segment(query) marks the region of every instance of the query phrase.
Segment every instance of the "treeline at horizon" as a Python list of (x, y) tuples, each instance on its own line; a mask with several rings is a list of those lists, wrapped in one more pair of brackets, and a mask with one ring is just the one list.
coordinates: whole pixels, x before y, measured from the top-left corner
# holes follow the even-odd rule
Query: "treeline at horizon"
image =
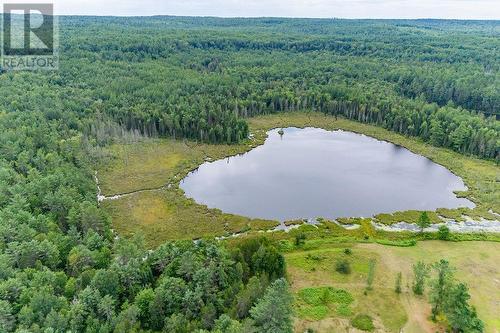
[[(108, 17), (63, 17), (61, 21), (61, 70), (44, 75), (47, 87), (56, 94), (71, 95), (70, 106), (49, 104), (52, 113), (71, 112), (85, 119), (84, 133), (101, 144), (109, 140), (117, 127), (146, 136), (185, 138), (215, 143), (236, 143), (248, 136), (248, 127), (244, 118), (262, 114), (291, 111), (318, 111), (378, 125), (399, 133), (420, 138), (427, 142), (463, 153), (491, 159), (499, 159), (499, 127), (497, 119), (500, 104), (498, 39), (490, 33), (500, 29), (500, 23), (493, 21), (388, 20), (328, 20), (267, 18), (255, 19), (236, 19), (173, 17), (129, 18)], [(30, 108), (25, 100), (2, 105), (8, 113)], [(15, 88), (3, 93), (6, 100), (20, 100), (24, 94)], [(22, 85), (23, 76), (4, 72)], [(41, 74), (26, 74), (24, 79), (31, 80), (31, 76)]]

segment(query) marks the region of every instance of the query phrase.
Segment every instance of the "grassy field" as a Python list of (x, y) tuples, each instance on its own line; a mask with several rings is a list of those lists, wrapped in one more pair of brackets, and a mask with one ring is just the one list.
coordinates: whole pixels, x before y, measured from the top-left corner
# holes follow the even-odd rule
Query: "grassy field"
[[(500, 260), (500, 243), (486, 242), (469, 242), (457, 243), (437, 241), (420, 242), (414, 247), (392, 247), (375, 244), (345, 243), (322, 243), (317, 241), (312, 245), (306, 242), (305, 249), (292, 250), (285, 254), (289, 277), (295, 296), (296, 319), (295, 324), (296, 332), (303, 332), (310, 327), (316, 332), (352, 332), (351, 322), (358, 315), (367, 315), (372, 318), (375, 332), (405, 332), (414, 333), (427, 332), (432, 333), (443, 330), (429, 320), (430, 307), (425, 297), (417, 297), (410, 291), (412, 280), (412, 264), (420, 260), (429, 263), (435, 262), (442, 258), (449, 260), (457, 269), (455, 278), (468, 284), (472, 298), (471, 303), (476, 306), (480, 317), (486, 323), (486, 332), (498, 333), (500, 329), (500, 320), (497, 315), (500, 311), (500, 272), (497, 264)], [(348, 260), (352, 270), (351, 274), (346, 275), (338, 273), (335, 269), (335, 263), (340, 260)], [(374, 276), (372, 288), (365, 293), (370, 262), (374, 262)], [(402, 293), (398, 295), (394, 290), (396, 277), (400, 271), (402, 275)], [(345, 254), (346, 247), (352, 250), (351, 254)]]
[(244, 217), (227, 214), (195, 204), (192, 200), (185, 198), (180, 190), (176, 189), (143, 192), (124, 197), (118, 200), (104, 202), (103, 207), (108, 210), (113, 218), (113, 226), (120, 235), (132, 235), (139, 232), (143, 234), (148, 244), (152, 247), (159, 245), (166, 240), (183, 239), (194, 239), (206, 237), (213, 237), (242, 232), (249, 229), (258, 230), (263, 227), (270, 228), (277, 226), (278, 222), (258, 220), (254, 220)]
[[(207, 160), (214, 160), (245, 152), (263, 143), (266, 136), (266, 131), (272, 128), (293, 126), (300, 127), (321, 127), (329, 130), (342, 129), (361, 133), (407, 147), (416, 153), (424, 155), (445, 166), (464, 179), (469, 191), (459, 194), (467, 197), (476, 203), (477, 207), (473, 210), (437, 210), (440, 215), (460, 220), (463, 213), (473, 217), (497, 218), (488, 211), (500, 212), (500, 168), (492, 162), (464, 156), (445, 149), (437, 148), (377, 127), (324, 115), (319, 113), (288, 113), (284, 115), (270, 115), (248, 119), (253, 137), (238, 145), (208, 145), (182, 140), (160, 139), (148, 139), (138, 143), (111, 146), (106, 153), (112, 158), (98, 167), (98, 175), (103, 194), (107, 196), (144, 190), (155, 190), (134, 194), (110, 201), (105, 201), (102, 205), (112, 215), (114, 228), (122, 235), (131, 235), (139, 232), (144, 234), (147, 242), (153, 247), (168, 239), (189, 239), (203, 237), (221, 236), (242, 231), (268, 229), (277, 225), (276, 221), (251, 220), (247, 218), (227, 214), (197, 204), (192, 200), (185, 198), (182, 191), (178, 187), (179, 182), (191, 171)], [(419, 213), (410, 211), (391, 214), (381, 214), (375, 217), (381, 222), (388, 224), (400, 221), (413, 221)], [(361, 230), (342, 233), (354, 237), (388, 238), (401, 236), (387, 236), (383, 233), (375, 232), (365, 222)], [(431, 212), (430, 217), (436, 222), (437, 214)], [(354, 223), (362, 223), (356, 219)]]
[(170, 183), (177, 184), (187, 173), (196, 168), (207, 159), (218, 159), (244, 152), (257, 145), (257, 140), (249, 141), (239, 145), (211, 145), (181, 140), (165, 139), (146, 139), (137, 143), (132, 144), (114, 145), (109, 148), (108, 154), (112, 156), (110, 160), (99, 168), (99, 178), (103, 193), (108, 196), (124, 193), (128, 193), (140, 190), (160, 188)]

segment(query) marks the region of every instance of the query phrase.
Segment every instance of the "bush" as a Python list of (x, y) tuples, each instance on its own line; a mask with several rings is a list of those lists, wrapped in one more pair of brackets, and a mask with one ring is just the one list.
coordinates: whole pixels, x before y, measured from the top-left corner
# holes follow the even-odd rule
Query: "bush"
[(349, 292), (342, 289), (336, 289), (332, 287), (317, 287), (315, 288), (305, 288), (300, 290), (298, 294), (300, 299), (306, 303), (310, 305), (326, 305), (330, 303), (339, 304), (343, 304), (347, 305), (351, 304), (354, 300), (353, 296)]
[(397, 275), (395, 285), (395, 291), (397, 294), (401, 294), (402, 290), (402, 274), (400, 271)]
[(418, 242), (414, 239), (393, 240), (392, 240), (380, 239), (381, 240), (376, 240), (376, 243), (383, 245), (391, 246), (404, 247), (411, 247), (416, 245), (417, 243)]
[(309, 306), (298, 310), (298, 314), (303, 318), (307, 318), (309, 320), (318, 321), (324, 319), (328, 316), (329, 312), (329, 307), (325, 305), (318, 305), (316, 306)]
[(350, 264), (347, 260), (341, 260), (336, 263), (336, 265), (335, 269), (338, 273), (345, 274), (349, 274), (351, 273), (351, 269)]
[(345, 250), (344, 248), (344, 254), (349, 255), (353, 254), (352, 253), (352, 250), (350, 248), (346, 248)]
[(438, 230), (438, 239), (443, 240), (448, 240), (450, 235), (450, 230), (447, 226), (443, 225), (441, 225)]
[(336, 311), (337, 314), (346, 317), (351, 315), (350, 305), (354, 300), (353, 296), (348, 292), (344, 290), (331, 287), (319, 287), (315, 288), (306, 288), (302, 289), (298, 292), (299, 300), (305, 303), (300, 306), (298, 310), (299, 317), (310, 319), (319, 320), (326, 318), (331, 312), (332, 305), (335, 305)]
[(316, 261), (319, 262), (325, 259), (323, 256), (319, 255), (311, 254), (307, 254), (305, 258), (306, 258), (306, 260)]
[(304, 233), (300, 233), (295, 236), (295, 246), (298, 247), (304, 244), (305, 244), (306, 236)]
[(282, 252), (288, 252), (294, 250), (294, 247), (291, 241), (287, 240), (280, 240), (277, 245), (279, 251)]
[(356, 328), (365, 331), (373, 331), (375, 327), (374, 326), (372, 318), (368, 315), (364, 314), (359, 314), (351, 321), (351, 325)]
[(336, 312), (337, 314), (341, 316), (345, 316), (346, 317), (351, 315), (352, 313), (351, 309), (348, 305), (344, 304), (341, 304), (337, 307)]
[(374, 278), (376, 261), (373, 258), (369, 263), (369, 269), (367, 279), (367, 286), (366, 290), (372, 290), (372, 287)]

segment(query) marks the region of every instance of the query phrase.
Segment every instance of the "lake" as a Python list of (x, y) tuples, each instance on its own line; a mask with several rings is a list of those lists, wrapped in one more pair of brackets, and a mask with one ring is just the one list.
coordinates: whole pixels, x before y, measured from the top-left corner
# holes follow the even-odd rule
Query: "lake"
[(202, 164), (198, 169), (190, 173), (180, 184), (186, 195), (198, 203), (230, 213), (250, 217), (283, 221), (304, 218), (370, 217), (376, 214), (408, 210), (433, 210), (441, 208), (475, 207), (468, 199), (458, 198), (453, 192), (467, 189), (462, 180), (445, 168), (422, 156), (413, 153), (402, 147), (363, 135), (345, 131), (331, 131), (315, 128), (284, 128), (281, 136), (277, 128), (270, 131), (264, 144), (244, 154)]

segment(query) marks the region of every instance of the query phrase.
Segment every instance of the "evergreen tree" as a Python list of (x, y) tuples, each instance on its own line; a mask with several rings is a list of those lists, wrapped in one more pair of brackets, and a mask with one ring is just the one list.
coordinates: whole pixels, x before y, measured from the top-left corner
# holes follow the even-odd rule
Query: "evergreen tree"
[(429, 275), (429, 267), (423, 262), (420, 261), (413, 265), (414, 279), (413, 286), (413, 290), (416, 295), (423, 295), (423, 294), (425, 290), (425, 282)]
[(458, 333), (458, 332), (477, 333), (484, 331), (484, 324), (477, 316), (476, 310), (468, 304), (470, 297), (467, 286), (462, 283), (460, 283), (453, 287), (450, 292), (444, 305), (444, 312), (452, 329), (452, 331)]
[(423, 232), (425, 228), (429, 227), (431, 225), (431, 221), (427, 213), (428, 212), (422, 212), (417, 223), (421, 230), (421, 232)]
[(435, 271), (436, 275), (431, 284), (431, 291), (430, 296), (432, 307), (432, 317), (434, 321), (437, 315), (444, 311), (444, 305), (451, 290), (453, 285), (453, 275), (454, 269), (450, 265), (448, 261), (441, 259), (440, 261), (432, 265), (433, 270)]
[(254, 325), (257, 333), (289, 333), (293, 332), (292, 317), (292, 306), (293, 299), (288, 287), (288, 283), (285, 279), (281, 278), (272, 283), (268, 288), (262, 299), (250, 310), (251, 317), (254, 321)]

